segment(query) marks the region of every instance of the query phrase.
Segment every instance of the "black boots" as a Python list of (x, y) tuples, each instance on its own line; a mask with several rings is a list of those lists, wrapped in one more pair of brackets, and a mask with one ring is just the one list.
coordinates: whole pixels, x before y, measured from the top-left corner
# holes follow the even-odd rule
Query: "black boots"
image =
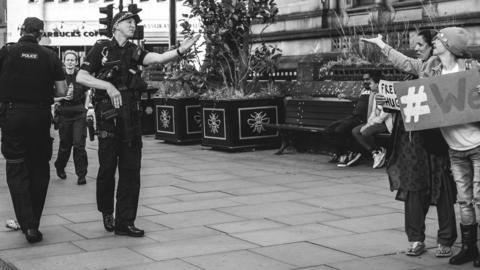
[(58, 177), (63, 180), (67, 178), (67, 176), (64, 170), (65, 169), (59, 169), (57, 166), (56, 168), (56, 172)]
[(25, 232), (25, 236), (28, 242), (30, 243), (34, 243), (42, 241), (43, 237), (42, 233), (37, 229), (27, 229)]
[(85, 185), (86, 183), (86, 178), (83, 176), (79, 176), (77, 182), (78, 185)]
[(118, 235), (126, 235), (132, 237), (143, 237), (144, 235), (144, 230), (142, 230), (138, 228), (133, 225), (129, 225), (127, 226), (117, 226), (115, 229), (115, 234)]
[(102, 213), (103, 218), (103, 222), (105, 230), (109, 232), (113, 232), (115, 230), (115, 226), (113, 214), (107, 213)]
[(455, 265), (460, 265), (470, 261), (474, 261), (474, 266), (480, 266), (478, 249), (476, 244), (477, 240), (477, 224), (470, 225), (466, 225), (460, 224), (462, 241), (462, 246), (460, 252), (454, 256), (450, 259), (449, 263)]

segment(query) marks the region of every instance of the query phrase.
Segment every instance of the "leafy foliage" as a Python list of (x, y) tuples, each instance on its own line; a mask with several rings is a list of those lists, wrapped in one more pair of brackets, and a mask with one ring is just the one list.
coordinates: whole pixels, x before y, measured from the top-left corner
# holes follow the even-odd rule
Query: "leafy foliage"
[[(226, 97), (241, 97), (249, 95), (249, 77), (256, 74), (264, 74), (264, 72), (274, 72), (281, 51), (277, 48), (263, 44), (255, 49), (252, 48), (252, 23), (262, 23), (263, 27), (260, 34), (274, 21), (278, 11), (275, 0), (200, 0), (198, 6), (193, 6), (191, 13), (186, 18), (182, 24), (184, 31), (193, 33), (186, 19), (199, 18), (201, 31), (203, 35), (206, 49), (204, 61), (201, 69), (203, 73), (207, 74), (207, 83), (209, 91), (209, 96)], [(183, 3), (193, 5), (194, 0), (187, 0)]]

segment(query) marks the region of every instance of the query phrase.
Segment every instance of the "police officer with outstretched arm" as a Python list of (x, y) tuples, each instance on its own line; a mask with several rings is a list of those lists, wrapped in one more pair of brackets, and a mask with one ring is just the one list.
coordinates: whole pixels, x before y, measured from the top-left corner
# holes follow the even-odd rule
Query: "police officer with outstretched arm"
[[(128, 40), (133, 37), (136, 26), (140, 19), (138, 15), (128, 12), (120, 12), (113, 17), (112, 24), (113, 38), (109, 40), (98, 40), (88, 54), (77, 75), (77, 82), (96, 89), (93, 98), (97, 123), (97, 130), (99, 141), (98, 153), (100, 166), (97, 177), (97, 209), (102, 212), (104, 226), (107, 231), (114, 231), (118, 235), (126, 235), (134, 237), (140, 237), (144, 235), (144, 231), (134, 226), (137, 211), (140, 187), (140, 171), (142, 143), (140, 121), (140, 91), (145, 90), (146, 86), (141, 77), (137, 66), (168, 62), (182, 55), (198, 40), (199, 36), (185, 40), (178, 49), (169, 51), (162, 54), (147, 52)], [(116, 199), (115, 220), (113, 216), (114, 208), (115, 173), (118, 165), (119, 176)]]
[(54, 52), (38, 44), (43, 34), (44, 22), (35, 17), (29, 17), (24, 20), (21, 30), (21, 37), (17, 43), (4, 46), (0, 51), (0, 119), (2, 140), (1, 145), (1, 151), (6, 160), (6, 167), (7, 181), (17, 220), (27, 240), (31, 243), (42, 241), (43, 237), (40, 231), (38, 230), (47, 192), (50, 176), (50, 168), (49, 164), (52, 154), (52, 140), (50, 136), (51, 116), (51, 106), (54, 100), (54, 96), (65, 96), (67, 87), (61, 61)]

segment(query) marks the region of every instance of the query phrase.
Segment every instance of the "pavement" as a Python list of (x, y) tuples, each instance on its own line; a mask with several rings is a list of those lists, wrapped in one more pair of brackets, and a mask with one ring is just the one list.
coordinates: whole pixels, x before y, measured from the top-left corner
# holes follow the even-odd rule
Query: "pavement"
[[(95, 201), (95, 181), (98, 165), (95, 142), (88, 142), (89, 169), (86, 186), (77, 186), (72, 161), (67, 166), (67, 180), (60, 180), (53, 170), (40, 230), (44, 236), (44, 241), (30, 245), (20, 232), (0, 227), (0, 269), (43, 270), (85, 269), (172, 270), (279, 270), (296, 269), (313, 270), (350, 269), (387, 270), (424, 269), (472, 269), (471, 262), (461, 266), (450, 266), (447, 259), (439, 259), (434, 256), (437, 225), (435, 208), (430, 209), (427, 220), (427, 241), (428, 252), (419, 257), (409, 257), (403, 254), (408, 245), (404, 230), (403, 203), (394, 200), (395, 193), (390, 192), (385, 169), (372, 170), (370, 160), (351, 168), (339, 168), (327, 162), (328, 157), (320, 154), (294, 153), (278, 156), (271, 150), (230, 153), (211, 150), (199, 145), (176, 145), (163, 143), (150, 136), (144, 136), (143, 160), (141, 173), (142, 185), (136, 225), (146, 231), (146, 237), (136, 238), (114, 235), (105, 231)], [(0, 162), (0, 223), (15, 216), (5, 178), (5, 166), (2, 158)], [(54, 161), (59, 140), (57, 136), (54, 143)]]

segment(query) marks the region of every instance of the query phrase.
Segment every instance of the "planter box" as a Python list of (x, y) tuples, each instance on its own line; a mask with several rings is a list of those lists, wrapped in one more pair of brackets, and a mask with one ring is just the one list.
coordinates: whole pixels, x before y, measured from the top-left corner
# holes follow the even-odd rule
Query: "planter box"
[(202, 121), (200, 105), (198, 98), (157, 98), (155, 101), (155, 138), (175, 143), (190, 142), (201, 141), (201, 131)]
[(140, 103), (141, 108), (142, 112), (141, 119), (142, 135), (151, 135), (155, 134), (155, 125), (154, 104), (154, 100), (152, 99), (142, 99)]
[(283, 117), (282, 108), (283, 102), (281, 98), (266, 98), (264, 99), (224, 100), (199, 100), (202, 107), (202, 119), (204, 124), (202, 131), (202, 145), (224, 150), (233, 150), (245, 148), (260, 147), (278, 147), (280, 142), (278, 130), (266, 128), (263, 125), (267, 123), (277, 123), (282, 120), (278, 117)]

